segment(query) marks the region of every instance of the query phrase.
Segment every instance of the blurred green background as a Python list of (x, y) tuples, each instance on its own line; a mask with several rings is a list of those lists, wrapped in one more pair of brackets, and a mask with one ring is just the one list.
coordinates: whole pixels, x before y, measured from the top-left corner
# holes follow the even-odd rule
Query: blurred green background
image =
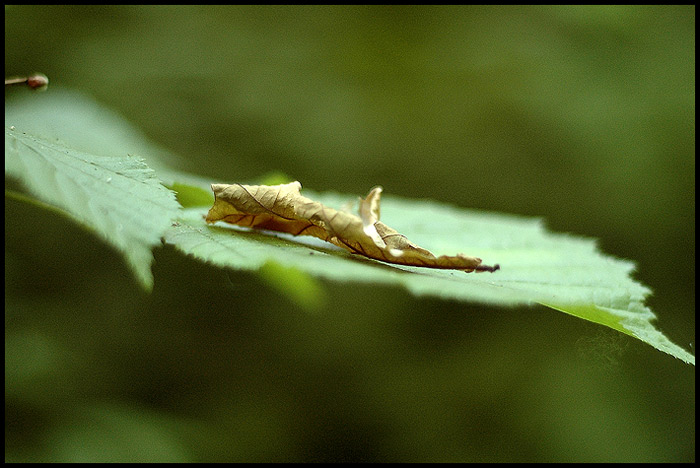
[[(316, 190), (361, 194), (381, 183), (387, 194), (434, 199), (465, 207), (543, 217), (551, 229), (599, 238), (602, 251), (638, 262), (636, 278), (656, 291), (647, 303), (661, 318), (656, 324), (671, 340), (694, 352), (695, 324), (695, 6), (461, 7), (104, 7), (20, 6), (5, 9), (5, 76), (41, 71), (50, 77), (51, 86), (79, 88), (118, 112), (180, 158), (171, 164), (220, 182), (251, 181), (278, 170)], [(5, 201), (5, 458), (11, 461), (695, 461), (695, 369), (626, 336), (542, 307), (508, 309), (413, 297), (402, 289), (322, 282), (326, 307), (310, 314), (261, 276), (205, 266), (166, 247), (155, 250), (155, 289), (150, 295), (141, 291), (118, 254), (64, 218), (14, 201)], [(6, 100), (26, 91), (6, 90)]]

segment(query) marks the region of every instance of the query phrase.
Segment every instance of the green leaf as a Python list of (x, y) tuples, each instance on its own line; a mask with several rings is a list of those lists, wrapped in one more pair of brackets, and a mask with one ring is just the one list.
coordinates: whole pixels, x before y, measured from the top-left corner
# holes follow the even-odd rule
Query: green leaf
[(136, 155), (144, 159), (149, 167), (157, 171), (160, 178), (167, 181), (172, 166), (180, 162), (179, 158), (151, 141), (136, 127), (117, 114), (83, 93), (51, 86), (50, 91), (38, 95), (34, 93), (22, 93), (22, 97), (7, 99), (5, 107), (5, 126), (14, 126), (20, 131), (54, 141), (60, 141), (75, 150), (87, 153), (122, 158), (129, 154)]
[[(179, 207), (172, 192), (165, 188), (142, 159), (129, 153), (131, 147), (148, 150), (147, 144), (133, 142), (140, 139), (137, 132), (129, 134), (128, 125), (95, 103), (81, 97), (43, 100), (41, 95), (32, 102), (26, 101), (5, 107), (5, 173), (19, 181), (33, 197), (56, 208), (85, 227), (93, 231), (123, 254), (141, 284), (147, 289), (152, 288), (153, 280), (150, 268), (153, 259), (151, 248), (159, 243), (162, 235), (178, 215)], [(67, 131), (71, 124), (80, 128)]]
[[(477, 212), (428, 201), (409, 200), (385, 196), (382, 207), (382, 220), (417, 244), (439, 255), (461, 252), (482, 258), (486, 264), (500, 264), (501, 270), (494, 273), (467, 273), (388, 264), (354, 255), (314, 238), (248, 230), (220, 223), (209, 227), (204, 221), (205, 209), (187, 209), (177, 224), (166, 232), (166, 241), (185, 253), (220, 266), (238, 269), (257, 270), (270, 261), (323, 278), (337, 281), (401, 285), (416, 295), (426, 295), (449, 299), (511, 306), (538, 303), (569, 314), (610, 327), (641, 340), (688, 363), (695, 364), (694, 356), (672, 343), (650, 323), (656, 317), (643, 303), (650, 290), (630, 277), (634, 267), (633, 263), (606, 256), (599, 252), (593, 240), (547, 232), (540, 220), (499, 214)], [(354, 197), (332, 194), (310, 194), (306, 190), (304, 194), (327, 205), (339, 207)]]
[(214, 197), (211, 191), (204, 190), (203, 188), (196, 186), (179, 183), (176, 183), (166, 186), (174, 192), (175, 192), (177, 200), (182, 207), (187, 208), (203, 206), (210, 206), (214, 201)]
[(268, 261), (259, 270), (260, 276), (267, 284), (278, 291), (300, 307), (310, 312), (317, 312), (323, 308), (326, 304), (326, 296), (324, 288), (320, 285), (318, 280), (304, 271), (297, 268), (284, 266), (274, 261)]

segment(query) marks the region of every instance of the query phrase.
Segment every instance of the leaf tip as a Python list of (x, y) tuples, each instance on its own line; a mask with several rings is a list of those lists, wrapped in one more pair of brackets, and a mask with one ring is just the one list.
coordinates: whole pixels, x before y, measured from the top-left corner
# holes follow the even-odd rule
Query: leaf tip
[(498, 270), (500, 270), (500, 264), (496, 264), (492, 266), (486, 265), (480, 265), (475, 268), (476, 273), (477, 272), (483, 272), (487, 271), (492, 273)]

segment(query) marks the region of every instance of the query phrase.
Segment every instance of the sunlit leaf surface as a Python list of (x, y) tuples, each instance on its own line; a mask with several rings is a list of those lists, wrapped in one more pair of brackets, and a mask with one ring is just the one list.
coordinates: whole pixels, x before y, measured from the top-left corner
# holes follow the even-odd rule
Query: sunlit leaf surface
[[(129, 149), (135, 147), (134, 136), (128, 132), (126, 124), (98, 105), (78, 96), (72, 101), (59, 93), (59, 99), (36, 99), (24, 106), (20, 103), (6, 107), (5, 122), (5, 172), (19, 182), (36, 199), (58, 209), (97, 234), (122, 253), (142, 285), (149, 290), (154, 281), (150, 269), (153, 258), (151, 248), (158, 244), (163, 233), (177, 215), (179, 207), (172, 192), (162, 185), (152, 169), (139, 157), (129, 153)], [(72, 131), (60, 132), (72, 122), (76, 128)], [(57, 137), (57, 128), (62, 138)]]
[[(503, 305), (541, 304), (612, 328), (641, 340), (688, 363), (694, 363), (694, 356), (672, 343), (650, 323), (656, 317), (643, 303), (650, 290), (631, 278), (634, 266), (631, 262), (613, 258), (599, 253), (594, 240), (548, 232), (540, 220), (466, 210), (428, 201), (406, 200), (388, 196), (383, 201), (382, 218), (402, 233), (439, 255), (456, 251), (465, 251), (501, 266), (495, 273), (468, 273), (389, 264), (351, 254), (332, 245), (312, 238), (296, 237), (282, 233), (251, 230), (220, 224), (208, 227), (204, 219), (206, 208), (187, 209), (179, 223), (167, 232), (166, 241), (185, 253), (217, 265), (239, 269), (257, 270), (270, 261), (334, 281), (400, 285), (417, 295), (426, 295), (458, 300)], [(317, 194), (312, 196), (331, 206), (340, 206), (354, 197), (334, 194)]]

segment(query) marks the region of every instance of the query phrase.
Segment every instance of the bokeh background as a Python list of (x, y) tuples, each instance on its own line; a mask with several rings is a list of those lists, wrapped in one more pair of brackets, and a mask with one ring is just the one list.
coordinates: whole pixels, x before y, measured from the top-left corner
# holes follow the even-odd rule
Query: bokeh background
[[(657, 326), (673, 341), (694, 352), (695, 332), (695, 6), (365, 7), (12, 6), (5, 9), (5, 76), (43, 71), (55, 87), (78, 88), (125, 117), (174, 155), (173, 166), (223, 182), (252, 181), (279, 171), (315, 190), (362, 194), (378, 183), (390, 194), (433, 199), (465, 207), (543, 217), (552, 230), (599, 238), (603, 252), (638, 262), (636, 278), (656, 291), (647, 304), (660, 316)], [(14, 201), (5, 201), (5, 457), (9, 461), (695, 461), (695, 369), (629, 337), (542, 307), (510, 309), (414, 297), (399, 288), (320, 282), (324, 307), (313, 313), (298, 305), (262, 276), (218, 269), (181, 256), (170, 247), (155, 250), (155, 289), (150, 295), (141, 291), (117, 253), (64, 218)], [(6, 100), (26, 90), (6, 90)]]

